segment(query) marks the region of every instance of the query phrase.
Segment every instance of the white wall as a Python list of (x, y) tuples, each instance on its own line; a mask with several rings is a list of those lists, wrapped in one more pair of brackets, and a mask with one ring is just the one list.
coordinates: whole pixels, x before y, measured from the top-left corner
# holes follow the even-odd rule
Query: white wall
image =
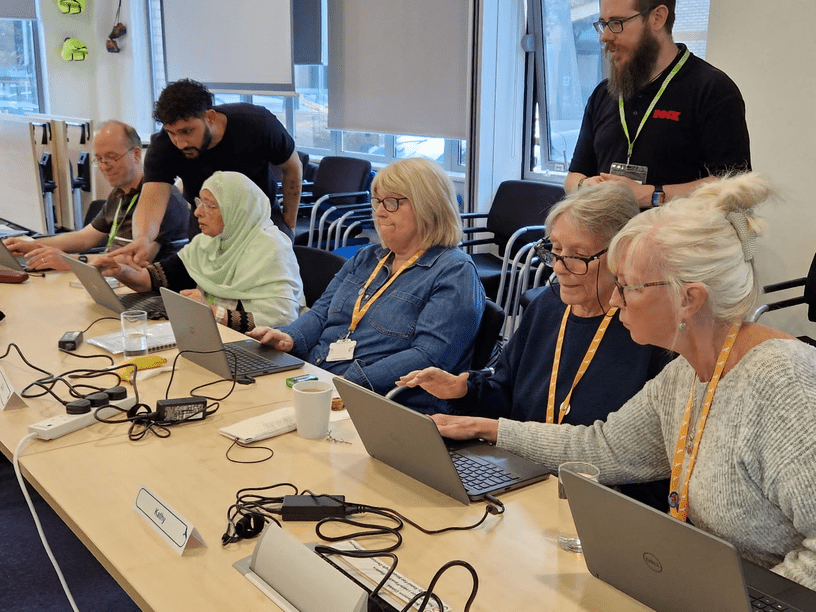
[[(118, 2), (100, 2), (88, 0), (84, 11), (77, 15), (62, 14), (53, 0), (40, 0), (44, 62), (49, 83), (48, 92), (48, 112), (56, 115), (89, 118), (97, 122), (109, 119), (120, 119), (135, 126), (143, 138), (147, 137), (152, 129), (150, 114), (152, 107), (152, 97), (148, 65), (148, 43), (145, 6), (143, 0), (123, 0), (120, 19), (129, 30), (124, 37), (117, 39), (122, 50), (119, 54), (107, 53), (105, 43), (113, 25)], [(85, 43), (90, 52), (84, 61), (65, 62), (60, 53), (65, 37), (79, 38)]]
[[(812, 67), (816, 53), (816, 41), (807, 17), (813, 12), (814, 0), (787, 0), (782, 4), (763, 0), (711, 0), (707, 60), (727, 73), (738, 85), (746, 102), (753, 168), (768, 177), (780, 190), (781, 199), (776, 205), (766, 205), (758, 212), (768, 220), (768, 231), (759, 244), (757, 264), (761, 284), (805, 276), (816, 248), (816, 209), (813, 192), (816, 161), (816, 125), (812, 118), (816, 87), (816, 70)], [(807, 322), (805, 306), (762, 316), (762, 322), (797, 335), (806, 334), (816, 337), (816, 324)], [(770, 295), (792, 297), (795, 292)]]

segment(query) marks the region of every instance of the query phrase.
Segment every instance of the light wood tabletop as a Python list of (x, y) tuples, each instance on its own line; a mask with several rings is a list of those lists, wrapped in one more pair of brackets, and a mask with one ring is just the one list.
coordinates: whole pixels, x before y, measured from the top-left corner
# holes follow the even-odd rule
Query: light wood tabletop
[[(129, 441), (126, 424), (96, 424), (53, 441), (31, 440), (22, 450), (21, 466), (27, 478), (143, 610), (166, 611), (191, 610), (279, 609), (231, 565), (252, 553), (256, 540), (221, 546), (227, 511), (239, 489), (288, 482), (317, 494), (344, 495), (347, 502), (393, 508), (428, 529), (471, 524), (483, 516), (485, 504), (475, 503), (465, 506), (369, 457), (348, 420), (333, 423), (333, 439), (305, 440), (293, 432), (256, 444), (273, 449), (274, 457), (260, 464), (231, 463), (225, 455), (231, 441), (217, 432), (220, 427), (291, 404), (293, 396), (284, 379), (297, 371), (259, 377), (254, 385), (238, 386), (211, 417), (172, 428), (169, 439), (148, 435), (140, 441)], [(472, 611), (550, 610), (608, 612), (649, 610), (644, 606), (588, 574), (582, 555), (560, 550), (556, 541), (559, 519), (555, 478), (502, 496), (506, 513), (490, 517), (476, 529), (431, 536), (405, 525), (397, 572), (425, 587), (439, 567), (455, 558), (470, 562), (479, 574), (479, 589)], [(7, 317), (0, 325), (3, 352), (11, 341), (17, 343), (31, 362), (52, 373), (88, 366), (87, 362), (57, 351), (57, 341), (64, 331), (85, 329), (94, 319), (112, 314), (92, 302), (83, 289), (71, 288), (72, 273), (56, 273), (15, 286), (3, 285), (0, 304)], [(159, 537), (133, 507), (140, 486), (148, 487), (198, 529), (207, 545), (188, 548), (181, 557)], [(0, 412), (0, 448), (10, 456), (30, 424), (60, 413), (64, 408), (51, 398), (27, 399), (28, 407)], [(470, 575), (456, 567), (444, 575), (435, 592), (454, 610), (461, 610), (470, 592)], [(216, 378), (208, 372), (180, 358), (170, 395), (185, 398), (194, 386)], [(38, 376), (13, 353), (0, 363), (18, 391)], [(139, 387), (141, 399), (150, 405), (165, 395), (169, 372), (144, 381)], [(283, 522), (283, 528), (302, 542), (318, 542), (313, 523)], [(119, 325), (114, 320), (97, 323), (86, 336), (113, 332)], [(262, 451), (232, 449), (232, 458), (255, 459)], [(366, 548), (377, 548), (392, 539), (358, 540)], [(104, 351), (84, 343), (77, 352), (94, 355)], [(220, 383), (207, 395), (224, 395), (230, 384)], [(329, 381), (329, 374), (308, 365), (303, 368)], [(235, 339), (236, 333), (224, 329), (224, 339)], [(172, 360), (176, 350), (159, 353)]]

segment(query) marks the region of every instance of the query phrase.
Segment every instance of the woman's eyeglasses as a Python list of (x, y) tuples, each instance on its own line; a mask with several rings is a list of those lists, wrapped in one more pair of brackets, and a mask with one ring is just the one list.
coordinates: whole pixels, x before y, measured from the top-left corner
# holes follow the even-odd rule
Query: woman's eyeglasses
[(593, 255), (588, 257), (570, 256), (564, 256), (553, 253), (548, 244), (540, 242), (534, 246), (535, 251), (548, 267), (553, 268), (556, 262), (560, 261), (565, 268), (571, 273), (577, 275), (584, 275), (588, 272), (589, 264), (598, 259), (607, 252), (606, 248)]
[(404, 197), (400, 198), (392, 197), (383, 198), (371, 197), (370, 202), (375, 212), (381, 203), (387, 212), (396, 212), (400, 205), (400, 201), (407, 200), (410, 198)]
[(213, 205), (205, 202), (198, 197), (194, 197), (195, 208), (203, 207), (207, 211), (212, 211), (220, 209), (217, 204)]
[(658, 281), (635, 285), (621, 285), (616, 278), (615, 285), (624, 306), (627, 306), (624, 292), (627, 290), (635, 290), (650, 287), (671, 285), (670, 281)]

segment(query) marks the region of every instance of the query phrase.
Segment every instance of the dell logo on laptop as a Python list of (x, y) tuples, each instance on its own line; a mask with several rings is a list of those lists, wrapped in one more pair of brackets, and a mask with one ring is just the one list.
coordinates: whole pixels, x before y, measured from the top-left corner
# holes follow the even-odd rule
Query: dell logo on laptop
[(647, 552), (643, 554), (643, 559), (648, 568), (657, 573), (661, 573), (663, 569), (662, 565), (658, 559), (652, 554)]

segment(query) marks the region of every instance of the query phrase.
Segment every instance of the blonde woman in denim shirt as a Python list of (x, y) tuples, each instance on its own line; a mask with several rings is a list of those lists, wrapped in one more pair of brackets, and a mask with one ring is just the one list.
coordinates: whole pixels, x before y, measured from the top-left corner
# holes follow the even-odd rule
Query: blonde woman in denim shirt
[[(365, 247), (346, 263), (311, 310), (289, 325), (273, 329), (261, 327), (248, 333), (255, 338), (381, 394), (388, 392), (403, 374), (432, 365), (454, 373), (468, 369), (472, 348), (484, 307), (484, 292), (471, 258), (456, 247), (461, 240), (461, 225), (453, 184), (439, 165), (426, 159), (412, 158), (392, 163), (376, 175), (372, 184), (374, 217), (381, 244)], [(400, 402), (419, 411), (431, 413), (446, 409), (446, 404), (419, 388), (396, 396)]]

